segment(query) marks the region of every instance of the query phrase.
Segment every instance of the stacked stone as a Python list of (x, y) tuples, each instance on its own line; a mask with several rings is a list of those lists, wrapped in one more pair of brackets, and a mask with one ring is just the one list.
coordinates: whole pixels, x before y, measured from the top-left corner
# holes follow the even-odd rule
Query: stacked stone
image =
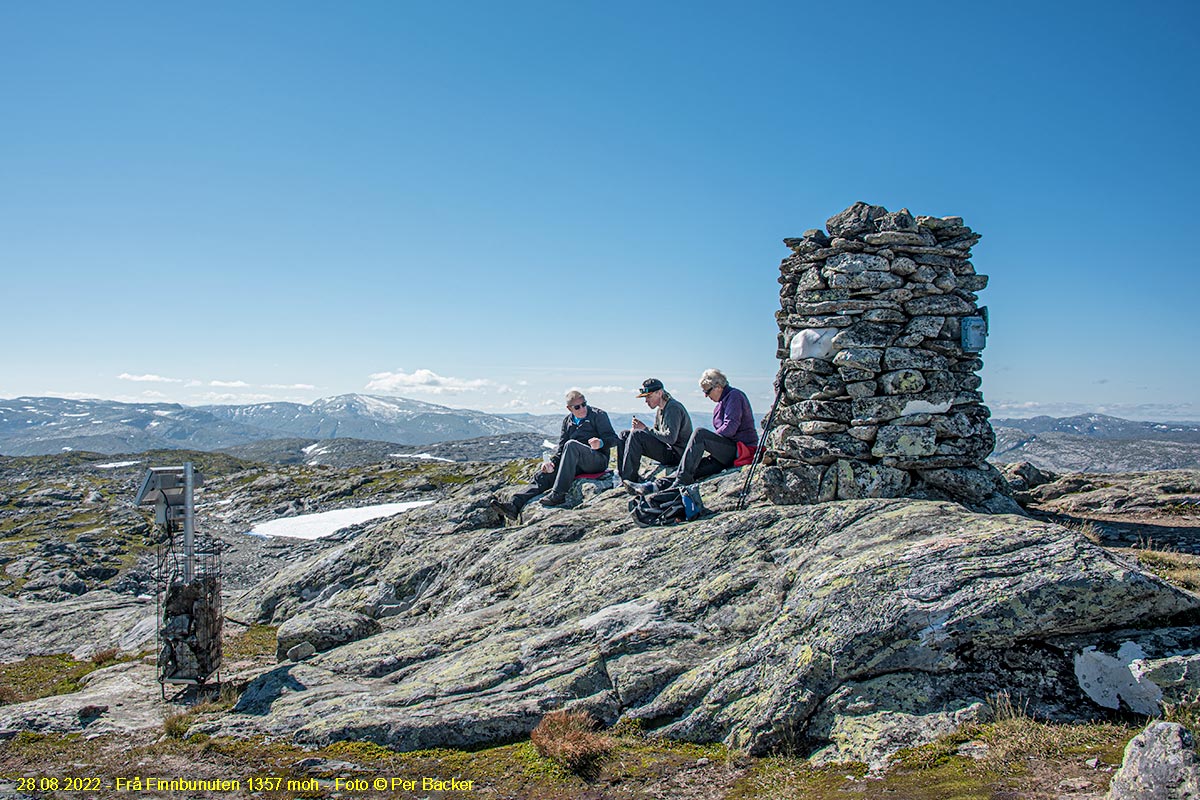
[(827, 231), (807, 230), (802, 238), (783, 240), (793, 253), (781, 263), (780, 349), (782, 392), (774, 426), (766, 440), (764, 480), (771, 500), (783, 503), (809, 503), (866, 497), (933, 496), (954, 495), (959, 484), (973, 484), (965, 493), (978, 502), (990, 495), (998, 475), (984, 463), (995, 443), (987, 409), (982, 403), (979, 354), (962, 349), (961, 334), (963, 318), (979, 316), (976, 293), (987, 285), (987, 277), (975, 273), (970, 248), (981, 238), (957, 217), (914, 217), (905, 209), (891, 213), (882, 207), (858, 203), (827, 220)]
[(172, 583), (167, 590), (163, 609), (162, 646), (158, 663), (160, 680), (202, 683), (219, 669), (222, 655), (221, 640), (223, 618), (220, 609), (220, 580), (215, 576), (205, 576), (188, 583)]

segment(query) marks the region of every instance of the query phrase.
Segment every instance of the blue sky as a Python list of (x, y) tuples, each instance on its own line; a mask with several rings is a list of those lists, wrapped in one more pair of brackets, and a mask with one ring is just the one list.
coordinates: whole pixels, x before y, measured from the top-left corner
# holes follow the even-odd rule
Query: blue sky
[(821, 4), (384, 2), (124, 3), (0, 2), (0, 309), (6, 334), (0, 362), (0, 397), (46, 394), (203, 403), (299, 400), (365, 390), (488, 410), (559, 411), (563, 388), (583, 386), (594, 404), (625, 412), (640, 407), (632, 391), (647, 375), (659, 376), (694, 410), (710, 407), (695, 385), (704, 368), (718, 366), (765, 412), (773, 379), (780, 244), (858, 200), (934, 215), (960, 215), (982, 235), (973, 262), (992, 282), (980, 296), (992, 315), (982, 390), (996, 417), (1100, 411), (1139, 419), (1200, 419), (1200, 375), (1194, 307), (1200, 286), (1195, 32), (1200, 15), (1194, 3)]

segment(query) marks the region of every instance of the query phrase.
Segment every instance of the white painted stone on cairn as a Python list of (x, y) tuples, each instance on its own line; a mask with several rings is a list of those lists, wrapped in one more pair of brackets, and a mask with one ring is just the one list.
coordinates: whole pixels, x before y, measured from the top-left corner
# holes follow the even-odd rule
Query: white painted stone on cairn
[(807, 230), (801, 238), (783, 240), (793, 253), (781, 263), (780, 352), (782, 394), (774, 428), (766, 439), (764, 480), (769, 497), (776, 503), (813, 503), (839, 499), (909, 496), (958, 500), (975, 509), (1020, 514), (997, 471), (985, 462), (994, 445), (994, 436), (980, 391), (981, 358), (961, 348), (961, 319), (979, 314), (976, 292), (987, 286), (987, 277), (975, 273), (970, 249), (981, 238), (956, 217), (914, 217), (905, 209), (895, 212), (861, 202), (828, 219), (825, 230)]

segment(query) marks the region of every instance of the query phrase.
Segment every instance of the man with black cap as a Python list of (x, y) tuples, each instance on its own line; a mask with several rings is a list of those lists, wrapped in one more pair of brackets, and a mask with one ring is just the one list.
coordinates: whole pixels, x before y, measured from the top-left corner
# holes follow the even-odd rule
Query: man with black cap
[(639, 474), (641, 459), (643, 455), (669, 466), (679, 465), (684, 450), (692, 433), (692, 423), (688, 412), (681, 403), (665, 391), (662, 381), (655, 378), (648, 378), (643, 382), (641, 390), (637, 396), (644, 399), (648, 407), (656, 410), (654, 426), (649, 428), (635, 416), (632, 423), (632, 428), (621, 432), (617, 446), (617, 463), (620, 476), (623, 480), (636, 483), (642, 480)]

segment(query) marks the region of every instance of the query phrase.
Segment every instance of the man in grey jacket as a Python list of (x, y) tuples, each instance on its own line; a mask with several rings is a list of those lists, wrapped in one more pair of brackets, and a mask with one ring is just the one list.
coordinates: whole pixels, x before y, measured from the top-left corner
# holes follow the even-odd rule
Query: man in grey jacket
[(651, 429), (634, 416), (631, 430), (621, 431), (617, 449), (617, 462), (620, 478), (635, 483), (643, 480), (639, 474), (641, 459), (643, 455), (669, 466), (678, 465), (692, 433), (692, 423), (688, 412), (681, 403), (665, 391), (662, 381), (655, 378), (648, 378), (643, 383), (638, 397), (643, 398), (649, 408), (657, 410), (654, 425)]

